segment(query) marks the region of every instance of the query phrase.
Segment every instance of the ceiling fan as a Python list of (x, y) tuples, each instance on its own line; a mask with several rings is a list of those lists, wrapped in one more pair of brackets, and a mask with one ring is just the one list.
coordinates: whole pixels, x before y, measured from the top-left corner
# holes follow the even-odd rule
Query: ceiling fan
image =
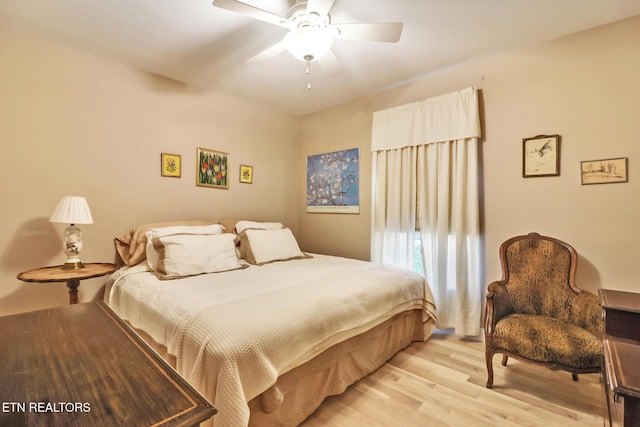
[(249, 62), (260, 62), (272, 58), (286, 49), (297, 58), (308, 63), (315, 61), (327, 53), (331, 56), (330, 49), (334, 40), (361, 40), (383, 42), (395, 42), (399, 41), (403, 26), (402, 22), (337, 23), (331, 22), (330, 10), (336, 0), (316, 0), (298, 1), (290, 8), (285, 16), (281, 16), (237, 0), (214, 0), (213, 5), (217, 7), (285, 28), (289, 30), (282, 41), (253, 57)]

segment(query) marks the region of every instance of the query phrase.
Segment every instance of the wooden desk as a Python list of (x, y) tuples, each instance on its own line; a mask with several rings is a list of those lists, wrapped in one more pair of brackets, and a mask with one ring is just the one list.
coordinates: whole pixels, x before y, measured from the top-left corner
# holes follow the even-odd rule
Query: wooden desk
[(17, 275), (17, 279), (27, 282), (36, 282), (40, 283), (57, 282), (66, 282), (69, 292), (69, 304), (78, 304), (78, 288), (81, 280), (98, 277), (113, 273), (116, 268), (114, 264), (108, 263), (86, 263), (83, 268), (72, 270), (68, 269), (64, 269), (60, 266), (44, 267), (26, 271)]
[(636, 293), (604, 289), (599, 289), (601, 304), (604, 310), (605, 328), (606, 335), (632, 340), (640, 344), (640, 293)]
[(608, 419), (610, 426), (640, 426), (640, 294), (628, 292), (600, 289), (599, 292), (604, 313), (605, 325), (605, 334), (603, 340), (603, 374), (605, 390), (607, 399)]
[(140, 339), (111, 309), (100, 301), (0, 317), (0, 425), (49, 426), (193, 426), (216, 414), (216, 409)]

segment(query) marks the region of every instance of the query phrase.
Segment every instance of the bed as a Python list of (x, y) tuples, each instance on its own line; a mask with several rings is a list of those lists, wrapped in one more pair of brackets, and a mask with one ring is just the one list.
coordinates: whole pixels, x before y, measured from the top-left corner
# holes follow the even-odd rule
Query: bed
[(301, 252), (291, 230), (278, 223), (240, 221), (230, 225), (194, 222), (151, 224), (135, 227), (115, 239), (118, 252), (125, 264), (108, 279), (104, 301), (188, 381), (215, 405), (219, 412), (211, 422), (218, 426), (240, 426), (297, 425), (316, 409), (325, 397), (341, 393), (352, 383), (372, 372), (412, 342), (427, 340), (435, 326), (435, 308), (431, 292), (423, 277), (407, 270), (352, 259)]

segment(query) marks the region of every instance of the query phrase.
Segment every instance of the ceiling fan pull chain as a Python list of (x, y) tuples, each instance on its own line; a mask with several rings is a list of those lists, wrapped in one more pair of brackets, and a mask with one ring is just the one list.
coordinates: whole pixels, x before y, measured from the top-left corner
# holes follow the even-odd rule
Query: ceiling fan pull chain
[(307, 66), (306, 70), (307, 80), (307, 89), (310, 90), (311, 90), (311, 72), (310, 68), (311, 66), (311, 62), (308, 58), (307, 60)]

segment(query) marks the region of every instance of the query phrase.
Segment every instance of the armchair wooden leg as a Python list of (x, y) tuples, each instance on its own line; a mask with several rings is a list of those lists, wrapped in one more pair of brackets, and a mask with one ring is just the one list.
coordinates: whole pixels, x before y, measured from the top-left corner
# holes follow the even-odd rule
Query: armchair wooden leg
[(577, 383), (578, 379), (578, 374), (574, 373), (572, 373), (572, 377), (573, 381), (576, 381)]
[(501, 364), (503, 365), (501, 366), (507, 366), (508, 356), (505, 354), (503, 354), (502, 360)]
[(486, 361), (488, 376), (486, 387), (487, 388), (491, 389), (493, 386), (493, 367), (492, 363), (493, 357), (493, 353), (488, 351), (485, 353), (486, 357)]

